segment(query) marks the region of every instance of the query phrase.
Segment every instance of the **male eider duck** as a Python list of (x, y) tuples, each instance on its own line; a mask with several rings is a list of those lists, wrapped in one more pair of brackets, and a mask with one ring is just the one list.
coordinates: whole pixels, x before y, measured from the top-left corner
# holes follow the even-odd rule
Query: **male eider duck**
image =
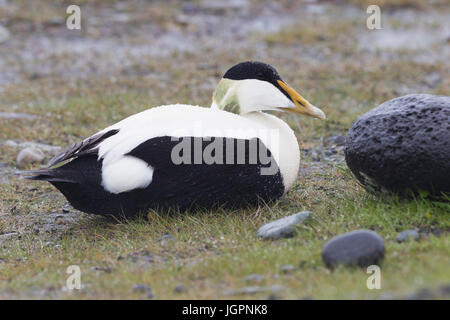
[(104, 215), (108, 214), (130, 216), (147, 209), (162, 210), (174, 209), (184, 211), (196, 208), (214, 208), (218, 206), (232, 208), (245, 207), (278, 199), (292, 186), (298, 174), (300, 158), (298, 142), (292, 130), (284, 121), (263, 111), (275, 111), (284, 110), (325, 120), (324, 113), (310, 103), (283, 81), (272, 66), (259, 62), (242, 62), (227, 71), (216, 87), (210, 108), (179, 104), (155, 107), (133, 115), (94, 134), (57, 155), (50, 162), (48, 168), (28, 172), (28, 179), (49, 181), (66, 197), (73, 207), (84, 212)]

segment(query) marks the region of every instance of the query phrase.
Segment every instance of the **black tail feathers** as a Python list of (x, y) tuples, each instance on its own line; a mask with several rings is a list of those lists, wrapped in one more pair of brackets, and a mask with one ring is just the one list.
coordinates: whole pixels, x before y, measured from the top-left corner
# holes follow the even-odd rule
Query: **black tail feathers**
[(77, 183), (77, 181), (61, 175), (61, 171), (56, 168), (57, 169), (43, 168), (42, 169), (34, 170), (18, 171), (15, 173), (24, 179), (31, 180), (38, 180), (52, 182), (58, 182)]

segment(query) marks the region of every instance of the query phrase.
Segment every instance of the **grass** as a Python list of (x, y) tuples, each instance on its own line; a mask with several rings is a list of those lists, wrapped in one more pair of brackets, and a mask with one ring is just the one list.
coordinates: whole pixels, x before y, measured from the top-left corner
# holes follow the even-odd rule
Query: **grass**
[[(312, 297), (319, 299), (351, 298), (366, 299), (389, 297), (402, 298), (424, 288), (432, 290), (438, 298), (447, 298), (436, 289), (450, 283), (450, 223), (448, 202), (434, 202), (420, 198), (407, 201), (390, 197), (369, 195), (355, 180), (343, 161), (318, 163), (306, 155), (302, 160), (299, 178), (291, 191), (276, 203), (249, 210), (201, 212), (189, 215), (181, 213), (165, 216), (152, 211), (135, 220), (122, 220), (62, 212), (66, 199), (48, 184), (20, 180), (9, 175), (10, 184), (0, 184), (0, 233), (19, 231), (22, 237), (0, 241), (0, 298), (146, 298), (131, 289), (137, 284), (149, 284), (158, 299), (269, 298), (295, 299)], [(400, 95), (405, 86), (411, 91), (448, 95), (449, 76), (440, 61), (415, 61), (413, 51), (394, 51), (388, 60), (379, 52), (368, 52), (358, 47), (357, 35), (363, 31), (352, 19), (340, 19), (339, 7), (332, 6), (326, 20), (315, 23), (313, 16), (273, 34), (255, 34), (251, 36), (252, 46), (233, 51), (226, 48), (189, 52), (142, 60), (136, 65), (111, 70), (112, 75), (95, 74), (81, 80), (56, 72), (46, 77), (32, 78), (25, 69), (23, 82), (10, 84), (0, 92), (0, 112), (28, 112), (39, 116), (34, 120), (0, 120), (0, 140), (31, 141), (58, 146), (67, 146), (122, 118), (152, 106), (177, 102), (209, 106), (213, 88), (224, 70), (236, 62), (251, 59), (263, 60), (275, 66), (286, 81), (314, 104), (322, 107), (328, 118), (327, 122), (280, 114), (296, 132), (301, 148), (317, 148), (326, 146), (326, 137), (344, 133), (357, 117), (382, 102)], [(367, 274), (364, 269), (339, 268), (333, 271), (326, 269), (321, 259), (321, 248), (333, 236), (356, 229), (373, 229), (385, 239), (386, 255), (381, 267), (382, 290), (369, 290), (366, 286)], [(257, 228), (267, 222), (303, 210), (311, 210), (312, 218), (300, 226), (294, 238), (275, 241), (264, 241), (256, 237)], [(83, 290), (63, 291), (67, 277), (66, 268), (71, 265), (80, 265)], [(0, 143), (0, 162), (13, 172), (17, 149)], [(419, 241), (396, 243), (395, 238), (399, 231), (418, 228), (422, 235)], [(226, 295), (232, 291), (247, 286), (262, 286), (268, 290), (254, 294)], [(431, 88), (423, 83), (423, 75), (435, 73), (443, 80)], [(159, 3), (153, 10), (166, 19), (173, 7)], [(254, 273), (261, 274), (264, 280), (255, 284), (244, 279)], [(51, 61), (55, 66), (74, 56), (52, 56)], [(73, 217), (59, 226), (56, 215)], [(280, 266), (289, 264), (295, 266), (292, 272), (284, 273)], [(177, 285), (184, 285), (188, 291), (180, 293), (173, 291)], [(199, 68), (206, 61), (214, 61), (209, 68)], [(271, 292), (272, 286), (283, 286), (281, 290)], [(161, 239), (168, 232), (174, 239)]]

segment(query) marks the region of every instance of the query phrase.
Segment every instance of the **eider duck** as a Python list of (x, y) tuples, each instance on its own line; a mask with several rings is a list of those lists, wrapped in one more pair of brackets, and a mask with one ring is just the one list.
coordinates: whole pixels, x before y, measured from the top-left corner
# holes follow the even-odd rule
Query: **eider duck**
[(48, 181), (64, 195), (74, 208), (87, 213), (131, 216), (148, 209), (188, 211), (195, 208), (211, 209), (216, 207), (239, 208), (265, 203), (280, 198), (293, 184), (298, 174), (300, 158), (299, 146), (293, 131), (284, 121), (263, 111), (277, 111), (284, 110), (325, 120), (324, 112), (310, 103), (283, 81), (276, 70), (268, 64), (251, 61), (237, 64), (226, 72), (214, 91), (210, 108), (179, 104), (155, 107), (133, 115), (100, 131), (56, 155), (49, 163), (50, 167), (28, 172), (27, 179)]

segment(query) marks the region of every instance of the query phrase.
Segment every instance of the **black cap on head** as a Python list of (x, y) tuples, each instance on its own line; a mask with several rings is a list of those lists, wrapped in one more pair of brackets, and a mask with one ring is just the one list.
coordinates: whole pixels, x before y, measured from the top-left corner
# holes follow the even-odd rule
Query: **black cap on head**
[(287, 97), (291, 100), (291, 97), (282, 89), (278, 83), (278, 80), (282, 80), (275, 68), (268, 64), (262, 62), (254, 61), (247, 61), (235, 65), (228, 70), (223, 77), (224, 78), (232, 80), (236, 80), (255, 79), (268, 82), (272, 84), (276, 87)]

